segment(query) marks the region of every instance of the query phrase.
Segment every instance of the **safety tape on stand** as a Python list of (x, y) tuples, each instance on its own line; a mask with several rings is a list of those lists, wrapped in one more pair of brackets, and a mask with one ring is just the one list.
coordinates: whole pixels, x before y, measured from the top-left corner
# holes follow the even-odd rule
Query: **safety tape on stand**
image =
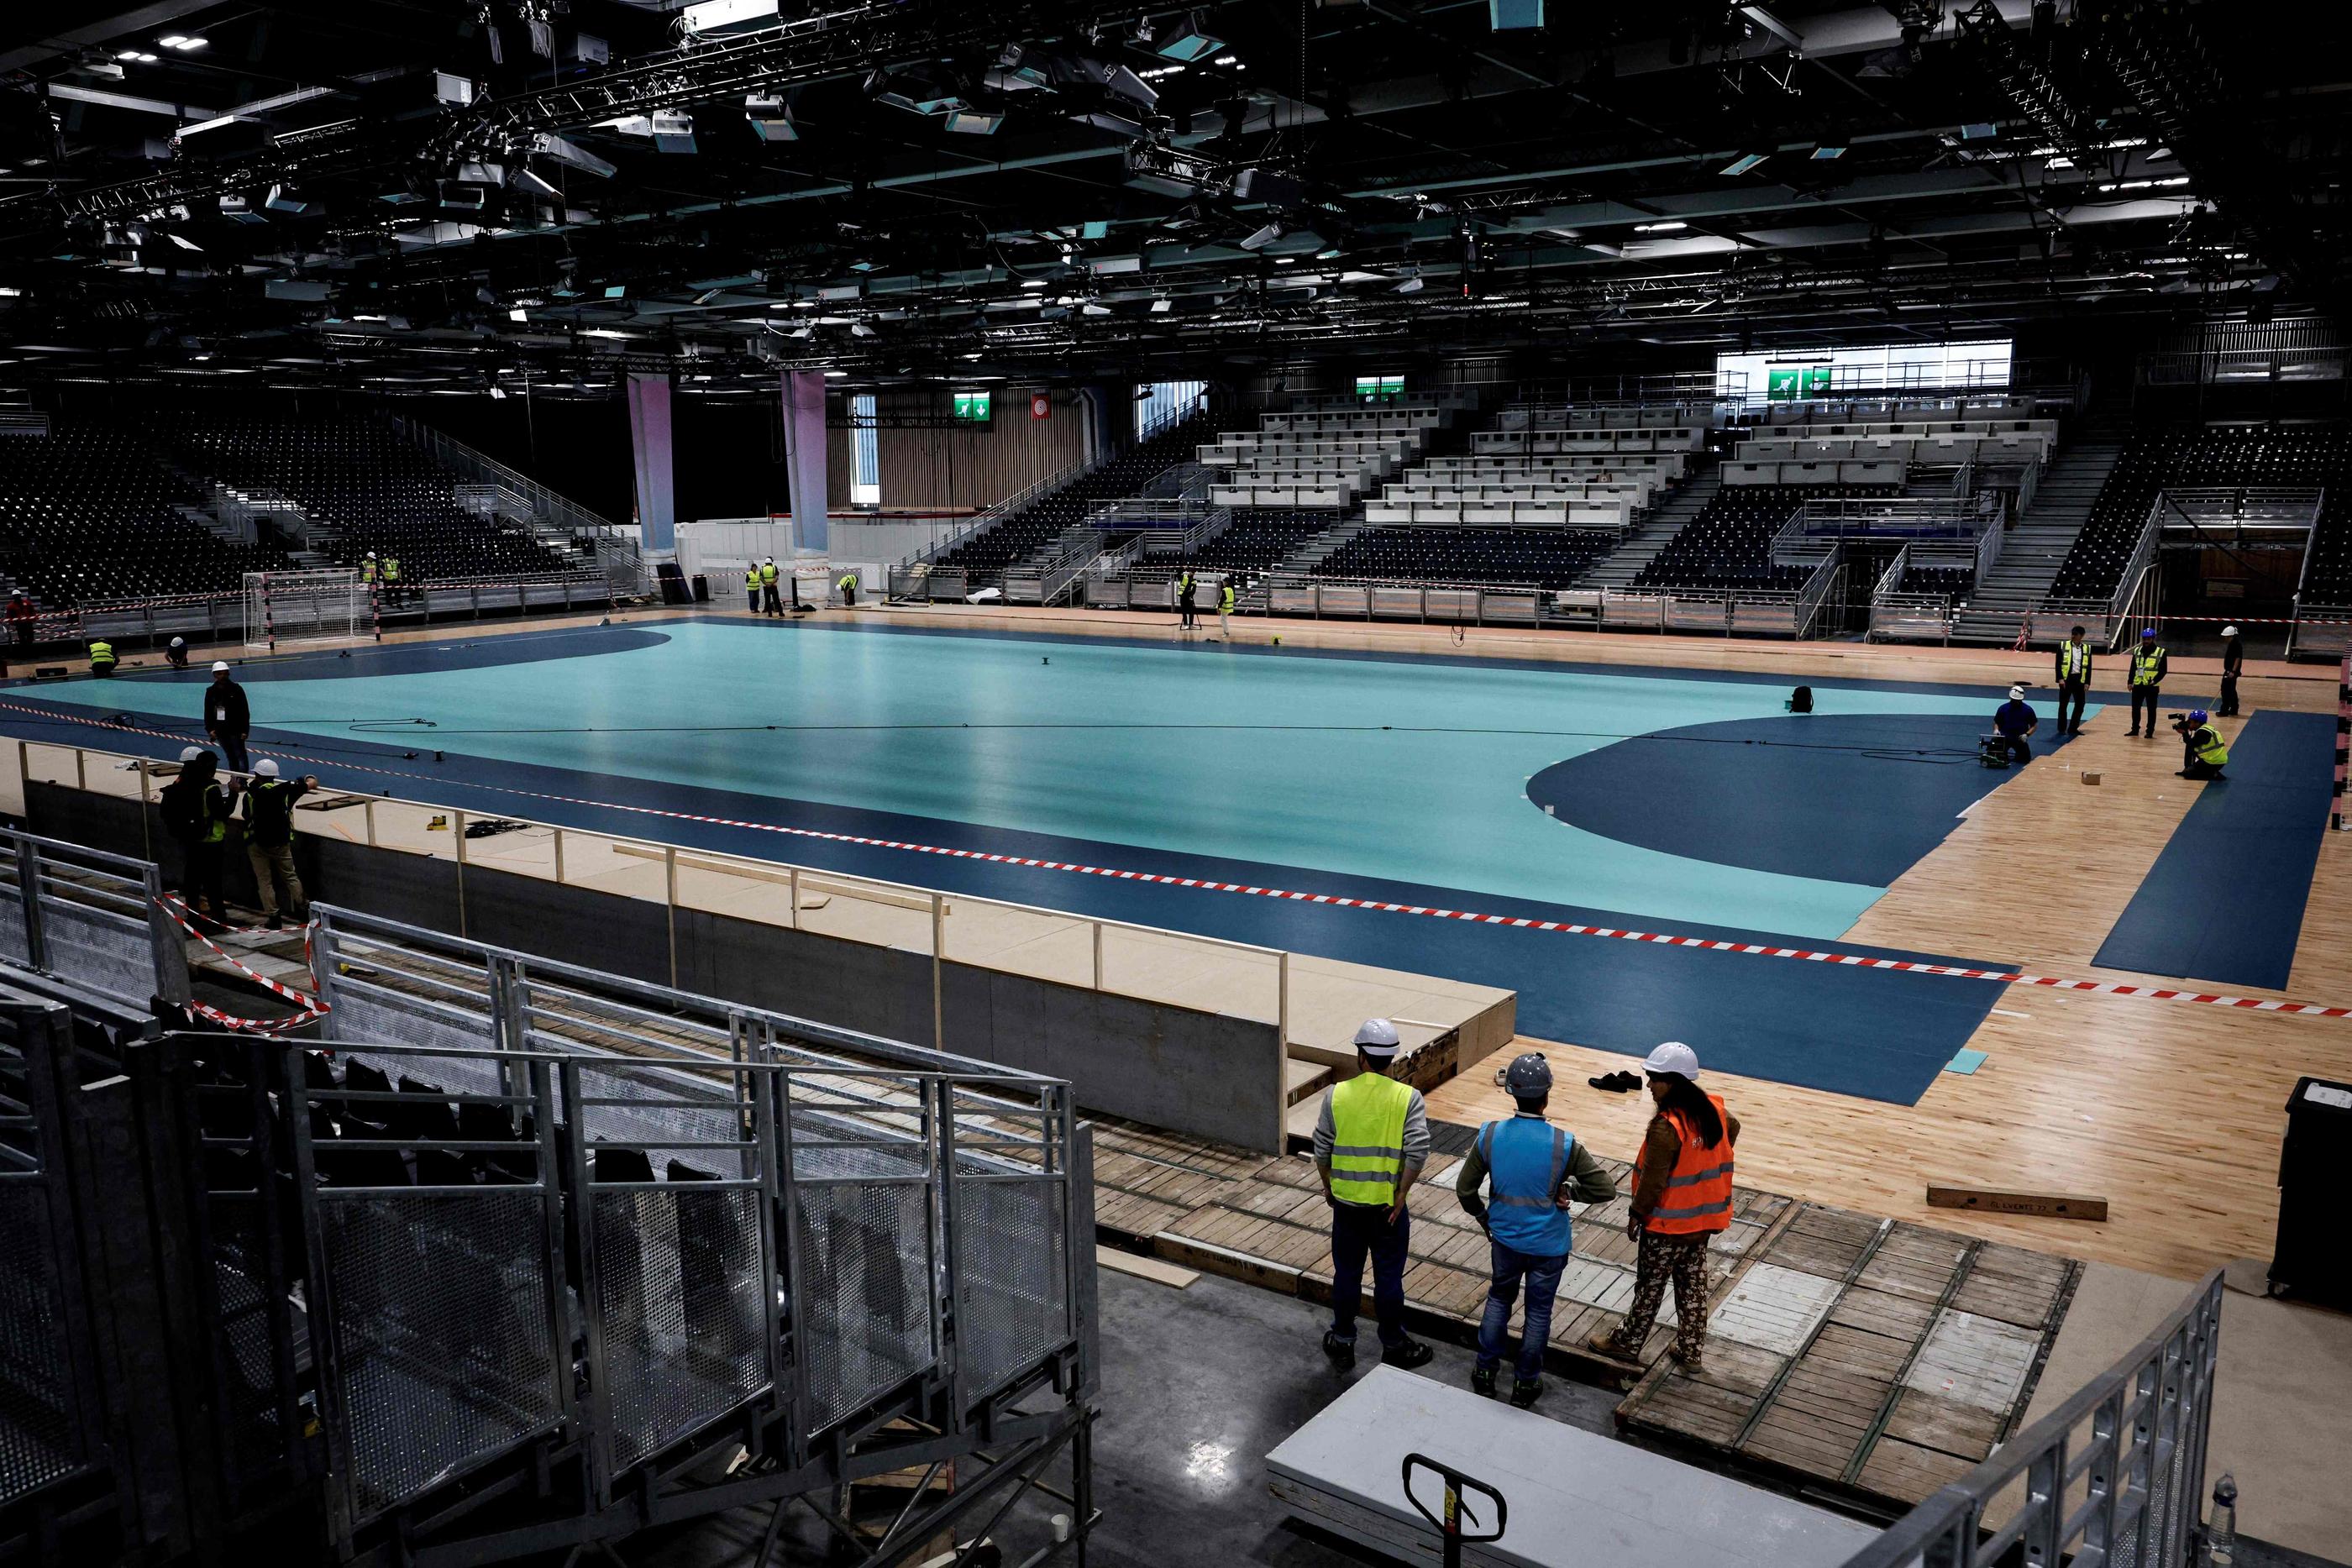
[[(725, 827), (806, 840), (1168, 886), (1507, 927), (1832, 965), (2304, 1016), (2352, 1019), (2352, 1008), (2024, 973), (2019, 970), (1966, 967), (1827, 950), (1780, 946), (1413, 904), (1137, 871), (706, 815), (465, 780), (468, 789), (662, 820)], [(1, 700), (0, 710), (184, 743), (185, 735), (93, 719)], [(431, 781), (431, 776), (338, 760), (324, 766), (413, 781)]]
[[(276, 1033), (310, 1022), (328, 1014), (329, 1006), (314, 995), (305, 994), (262, 975), (221, 946), (195, 925), (194, 914), (181, 898), (169, 894), (160, 896), (157, 903), (178, 925), (240, 975), (271, 993), (303, 1009), (303, 1012), (282, 1019), (247, 1019), (227, 1013), (201, 1002), (190, 1002), (189, 1011), (232, 1030)], [(306, 962), (309, 949), (309, 929), (305, 928)]]

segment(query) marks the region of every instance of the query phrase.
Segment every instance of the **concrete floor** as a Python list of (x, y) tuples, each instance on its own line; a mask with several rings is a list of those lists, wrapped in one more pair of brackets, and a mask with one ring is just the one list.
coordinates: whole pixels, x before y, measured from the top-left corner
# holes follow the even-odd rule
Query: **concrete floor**
[[(1097, 1434), (1096, 1491), (1104, 1518), (1091, 1542), (1088, 1561), (1098, 1568), (1223, 1568), (1259, 1563), (1270, 1568), (1349, 1568), (1379, 1561), (1347, 1542), (1293, 1525), (1265, 1487), (1264, 1456), (1375, 1363), (1368, 1359), (1346, 1377), (1334, 1374), (1318, 1350), (1323, 1309), (1205, 1274), (1182, 1291), (1105, 1270), (1100, 1276), (1105, 1382)], [(621, 1544), (618, 1556), (630, 1568), (749, 1568), (768, 1520), (766, 1511), (746, 1511)], [(1615, 1395), (1549, 1379), (1541, 1412), (1586, 1430), (1609, 1432)], [(1011, 1561), (1043, 1542), (1045, 1518), (1064, 1505), (1033, 1497), (997, 1534)], [(779, 1563), (827, 1562), (824, 1532), (803, 1510), (789, 1513)], [(2235, 1568), (2336, 1568), (2326, 1560), (2242, 1541)], [(1441, 1343), (1423, 1375), (1466, 1384), (1473, 1358), (1466, 1349)]]

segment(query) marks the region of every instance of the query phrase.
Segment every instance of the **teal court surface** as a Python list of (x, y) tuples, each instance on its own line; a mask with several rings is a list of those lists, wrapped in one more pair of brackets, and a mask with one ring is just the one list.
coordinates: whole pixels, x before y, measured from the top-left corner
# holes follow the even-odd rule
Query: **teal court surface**
[[(1680, 1037), (1721, 1068), (1857, 1095), (1914, 1102), (1999, 997), (1985, 981), (1683, 948), (1367, 909), (1346, 899), (1812, 948), (1831, 945), (1984, 793), (2018, 775), (1979, 767), (1976, 740), (2003, 694), (1984, 688), (1819, 683), (1814, 715), (1786, 713), (1787, 683), (1761, 676), (942, 631), (681, 620), (300, 654), (242, 668), (255, 716), (255, 754), (280, 756), (333, 784), (836, 869), (1516, 988), (1522, 1033), (1633, 1052)], [(12, 734), (175, 755), (169, 739), (94, 729), (92, 720), (193, 735), (205, 674), (20, 685), (5, 715)], [(1053, 861), (1045, 867), (923, 852), (929, 848)], [(1276, 899), (1203, 888), (1200, 881), (1302, 894)], [(1992, 967), (2001, 954), (1900, 955)]]

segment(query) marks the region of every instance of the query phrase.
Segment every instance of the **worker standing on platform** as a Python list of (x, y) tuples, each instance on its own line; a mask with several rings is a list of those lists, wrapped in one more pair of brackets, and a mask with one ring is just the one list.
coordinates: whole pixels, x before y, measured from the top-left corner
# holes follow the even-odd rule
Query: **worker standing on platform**
[[(2155, 627), (2143, 629), (2138, 648), (2131, 655), (2128, 678), (2132, 708), (2132, 735), (2153, 738), (2160, 711), (2160, 687), (2168, 669), (2168, 652), (2161, 644)], [(2146, 731), (2141, 728), (2142, 707), (2146, 710)]]
[(281, 929), (286, 913), (300, 921), (307, 904), (291, 851), (291, 811), (303, 795), (317, 787), (317, 778), (309, 775), (290, 783), (280, 778), (278, 762), (266, 757), (255, 763), (253, 779), (246, 789), (247, 853), (268, 929)]
[(762, 608), (765, 614), (781, 618), (784, 614), (779, 589), (779, 570), (773, 557), (768, 557), (760, 564), (759, 572), (763, 597)]
[(1177, 599), (1180, 611), (1180, 630), (1192, 630), (1196, 628), (1196, 608), (1197, 580), (1189, 566), (1182, 570), (1177, 584)]
[(2080, 733), (2088, 685), (2092, 674), (2092, 653), (2085, 641), (2085, 627), (2079, 625), (2073, 626), (2068, 640), (2057, 648), (2055, 657), (2055, 677), (2059, 693), (2056, 734), (2061, 737)]
[[(1557, 1291), (1572, 1245), (1570, 1202), (1603, 1203), (1616, 1197), (1614, 1181), (1574, 1135), (1549, 1123), (1545, 1114), (1553, 1079), (1547, 1059), (1537, 1051), (1518, 1055), (1506, 1070), (1504, 1083), (1518, 1107), (1511, 1119), (1485, 1123), (1456, 1178), (1457, 1199), (1487, 1235), (1491, 1249), (1489, 1283), (1471, 1387), (1481, 1396), (1493, 1397), (1515, 1301), (1525, 1280), (1526, 1307), (1511, 1404), (1530, 1407), (1541, 1393), (1541, 1374)], [(1491, 1187), (1486, 1201), (1478, 1196), (1482, 1181)]]
[(205, 731), (225, 755), (232, 770), (241, 773), (247, 770), (247, 739), (250, 729), (249, 709), (246, 695), (230, 674), (230, 667), (226, 661), (215, 661), (212, 666), (212, 680), (204, 700)]
[(1741, 1125), (1718, 1097), (1700, 1091), (1696, 1054), (1683, 1042), (1668, 1041), (1654, 1049), (1643, 1061), (1649, 1090), (1657, 1106), (1636, 1160), (1627, 1233), (1638, 1247), (1636, 1282), (1631, 1310), (1619, 1328), (1591, 1336), (1591, 1348), (1622, 1360), (1637, 1361), (1671, 1278), (1678, 1321), (1673, 1357), (1687, 1372), (1701, 1368), (1707, 1312), (1707, 1250), (1709, 1237), (1728, 1228), (1733, 1202), (1734, 1148)]
[(402, 581), (402, 564), (396, 555), (387, 555), (383, 558), (381, 568), (385, 603), (397, 607), (402, 601), (404, 591)]
[(232, 803), (217, 781), (217, 758), (208, 749), (191, 746), (181, 751), (179, 774), (158, 792), (159, 815), (167, 835), (181, 846), (183, 861), (182, 888), (192, 915), (218, 919), (224, 909), (223, 880), (227, 827)]
[(366, 554), (360, 567), (362, 583), (373, 591), (379, 583), (379, 563), (376, 552), (370, 550)]
[(756, 616), (761, 613), (761, 587), (760, 564), (755, 561), (747, 564), (745, 575), (745, 587), (748, 611)]
[(101, 639), (92, 639), (88, 645), (91, 674), (102, 677), (112, 676), (118, 664), (117, 654), (110, 642)]
[(2234, 716), (2240, 714), (2238, 685), (2242, 670), (2244, 656), (2239, 628), (2233, 624), (2223, 627), (2222, 670), (2221, 697), (2215, 716)]
[(1233, 576), (1229, 573), (1221, 580), (1217, 607), (1220, 622), (1220, 641), (1230, 641), (1230, 617), (1235, 607), (1235, 589)]
[(1372, 1269), (1375, 1310), (1384, 1364), (1408, 1369), (1427, 1364), (1433, 1353), (1405, 1333), (1403, 1283), (1411, 1228), (1406, 1199), (1433, 1147), (1425, 1104), (1420, 1092), (1389, 1075), (1396, 1064), (1400, 1041), (1394, 1024), (1382, 1018), (1364, 1021), (1355, 1035), (1359, 1072), (1326, 1092), (1313, 1139), (1313, 1155), (1331, 1211), (1333, 1321), (1322, 1342), (1325, 1354), (1341, 1369), (1353, 1366), (1363, 1270), (1368, 1256)]

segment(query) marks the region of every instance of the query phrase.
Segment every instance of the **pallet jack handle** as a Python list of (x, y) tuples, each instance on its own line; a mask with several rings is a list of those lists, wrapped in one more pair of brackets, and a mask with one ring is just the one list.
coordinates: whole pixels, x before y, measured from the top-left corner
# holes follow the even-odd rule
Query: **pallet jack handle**
[[(1507, 1511), (1506, 1500), (1496, 1489), (1437, 1460), (1417, 1453), (1409, 1453), (1402, 1461), (1402, 1479), (1407, 1500), (1444, 1537), (1444, 1568), (1461, 1568), (1463, 1543), (1489, 1542), (1500, 1539), (1505, 1531)], [(1441, 1509), (1435, 1511), (1412, 1490), (1415, 1475), (1424, 1470), (1439, 1476), (1443, 1484)], [(1463, 1503), (1465, 1492), (1492, 1501), (1493, 1527), (1482, 1533), (1465, 1531), (1465, 1520), (1474, 1531), (1480, 1528), (1475, 1513)]]

